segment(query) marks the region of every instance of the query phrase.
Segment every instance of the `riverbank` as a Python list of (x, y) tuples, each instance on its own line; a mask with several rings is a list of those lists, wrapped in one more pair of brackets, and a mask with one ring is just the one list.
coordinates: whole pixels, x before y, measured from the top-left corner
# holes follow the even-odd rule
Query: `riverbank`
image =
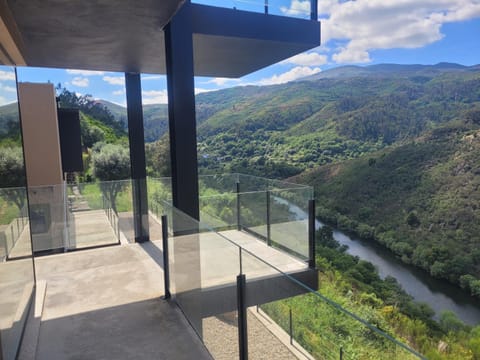
[[(435, 312), (434, 319), (438, 319), (441, 311), (451, 311), (466, 324), (474, 326), (480, 323), (480, 302), (458, 287), (444, 280), (434, 278), (426, 271), (403, 262), (388, 249), (376, 242), (363, 240), (354, 236), (350, 236), (332, 226), (334, 239), (348, 247), (347, 253), (372, 263), (377, 269), (380, 277), (384, 279), (388, 276), (395, 278), (405, 291), (417, 301), (427, 303)], [(289, 206), (290, 212), (299, 219), (304, 219), (307, 215), (304, 210), (290, 203), (286, 199), (275, 198), (276, 201)], [(318, 229), (324, 225), (317, 213), (316, 228)]]

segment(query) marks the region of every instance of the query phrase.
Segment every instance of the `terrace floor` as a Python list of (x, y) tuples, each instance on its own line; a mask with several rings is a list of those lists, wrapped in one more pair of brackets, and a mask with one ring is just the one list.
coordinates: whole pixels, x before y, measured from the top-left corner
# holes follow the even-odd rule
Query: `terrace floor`
[[(45, 283), (44, 294), (37, 294), (37, 301), (43, 302), (40, 313), (30, 320), (25, 343), (20, 358), (31, 359), (211, 359), (209, 354), (174, 302), (161, 300), (163, 293), (163, 270), (160, 263), (161, 254), (156, 254), (152, 244), (129, 244), (129, 245), (95, 249), (78, 252), (36, 258), (37, 282)], [(37, 331), (34, 323), (39, 323)]]
[[(238, 356), (238, 350), (234, 344), (227, 346), (228, 339), (236, 339), (236, 321), (229, 322), (220, 316), (206, 319), (205, 334), (209, 333), (208, 351), (174, 301), (166, 301), (160, 298), (164, 294), (163, 279), (163, 264), (161, 241), (153, 241), (141, 244), (129, 244), (40, 257), (35, 259), (37, 282), (36, 309), (31, 313), (19, 359), (49, 359), (212, 359), (231, 359)], [(271, 326), (255, 318), (254, 311), (249, 311), (249, 336), (253, 336), (250, 348), (250, 358), (265, 359), (274, 354), (276, 359), (289, 359), (302, 358), (302, 353), (280, 339)], [(234, 230), (222, 233), (258, 255), (264, 256), (275, 265), (285, 270), (305, 268), (304, 263), (266, 245), (248, 234)], [(203, 244), (208, 244), (211, 233), (200, 234)], [(256, 266), (255, 270), (258, 275), (264, 274), (265, 268)], [(202, 252), (207, 255), (210, 249), (205, 245)], [(207, 256), (202, 263), (216, 260)], [(232, 266), (229, 272), (238, 271)]]

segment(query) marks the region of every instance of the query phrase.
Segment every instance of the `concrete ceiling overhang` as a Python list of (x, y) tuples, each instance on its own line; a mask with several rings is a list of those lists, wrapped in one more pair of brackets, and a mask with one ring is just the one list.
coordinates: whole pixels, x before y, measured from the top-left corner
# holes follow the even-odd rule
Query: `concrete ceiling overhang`
[(320, 25), (317, 21), (303, 20), (187, 3), (182, 0), (124, 0), (120, 1), (106, 0), (6, 0), (22, 38), (25, 59), (27, 66), (165, 74), (164, 28), (180, 6), (189, 6), (192, 20), (195, 76), (239, 77), (319, 45), (320, 41)]

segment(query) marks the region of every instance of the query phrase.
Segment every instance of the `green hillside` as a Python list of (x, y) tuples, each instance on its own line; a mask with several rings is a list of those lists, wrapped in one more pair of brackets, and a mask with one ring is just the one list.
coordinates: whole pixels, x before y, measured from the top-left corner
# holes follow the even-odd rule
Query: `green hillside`
[(322, 219), (339, 228), (368, 240), (376, 240), (389, 248), (406, 262), (423, 268), (435, 277), (444, 278), (454, 283), (459, 283), (475, 295), (480, 296), (480, 281), (473, 279), (470, 275), (480, 278), (480, 191), (480, 110), (468, 112), (458, 120), (430, 131), (414, 140), (351, 160), (325, 165), (297, 176), (294, 180), (314, 185), (318, 206), (317, 213)]
[(13, 144), (20, 145), (20, 137), (19, 116), (18, 103), (14, 102), (0, 107), (0, 144), (4, 145)]
[[(272, 177), (283, 177), (295, 175), (317, 166), (357, 157), (418, 136), (424, 132), (454, 119), (460, 114), (480, 105), (480, 71), (474, 67), (455, 67), (446, 63), (444, 71), (441, 66), (427, 67), (385, 66), (380, 73), (370, 72), (374, 75), (351, 76), (353, 67), (347, 67), (345, 75), (341, 76), (341, 67), (324, 73), (334, 72), (336, 76), (304, 80), (276, 86), (239, 88), (209, 93), (207, 97), (197, 96), (197, 106), (211, 103), (227, 105), (222, 108), (217, 107), (216, 111), (198, 125), (200, 167), (205, 170), (218, 172), (241, 171)], [(230, 97), (234, 91), (237, 95), (235, 100)]]

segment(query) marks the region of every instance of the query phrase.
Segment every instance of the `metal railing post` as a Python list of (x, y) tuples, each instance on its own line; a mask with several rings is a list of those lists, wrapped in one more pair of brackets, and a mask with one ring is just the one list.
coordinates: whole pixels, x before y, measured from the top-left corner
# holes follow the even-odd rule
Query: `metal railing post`
[(237, 202), (236, 200), (237, 214), (237, 230), (240, 231), (241, 229), (241, 223), (240, 204), (240, 182), (237, 181), (236, 186)]
[(246, 278), (244, 274), (239, 274), (237, 277), (237, 299), (238, 321), (238, 326), (239, 348), (239, 360), (248, 360), (248, 344), (247, 321), (247, 310), (245, 300), (245, 296)]
[(290, 344), (293, 345), (293, 327), (292, 314), (292, 310), (290, 307), (289, 312), (289, 330), (290, 340)]
[(318, 19), (318, 0), (311, 0), (311, 20), (313, 20), (317, 21)]
[(264, 8), (265, 10), (265, 14), (268, 14), (268, 9), (269, 7), (268, 0), (265, 0), (265, 4)]
[(163, 254), (164, 274), (164, 286), (165, 292), (164, 299), (168, 299), (171, 298), (170, 287), (170, 276), (169, 265), (168, 230), (168, 220), (166, 215), (162, 215), (161, 219), (162, 227), (162, 244), (163, 248), (162, 250)]
[(340, 347), (340, 360), (343, 360), (343, 347)]
[(116, 223), (117, 231), (117, 236), (119, 244), (121, 242), (120, 239), (120, 231), (119, 218), (117, 214), (117, 225)]
[(311, 199), (313, 200), (309, 200), (308, 207), (309, 210), (308, 215), (308, 230), (309, 252), (309, 268), (314, 269), (316, 265), (315, 260), (316, 251), (315, 250), (315, 230), (316, 232), (315, 225), (315, 200)]
[(266, 193), (266, 211), (267, 231), (267, 245), (270, 246), (271, 246), (271, 210), (271, 202), (270, 190), (267, 190)]

